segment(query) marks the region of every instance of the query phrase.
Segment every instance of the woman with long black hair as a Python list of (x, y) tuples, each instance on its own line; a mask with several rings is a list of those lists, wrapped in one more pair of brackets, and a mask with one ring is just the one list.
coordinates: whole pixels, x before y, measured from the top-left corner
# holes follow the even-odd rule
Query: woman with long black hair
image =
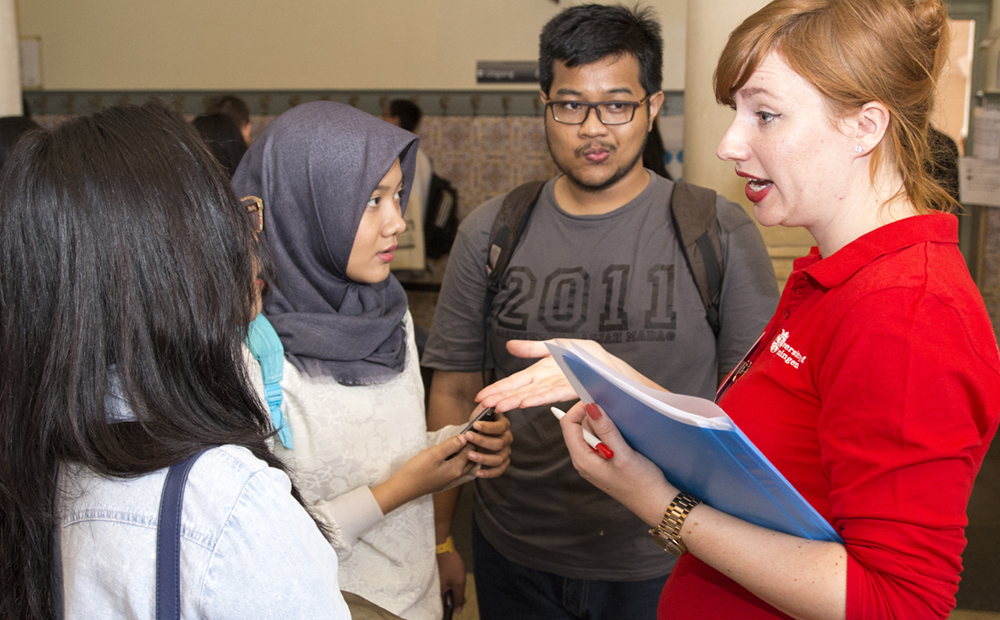
[(180, 607), (182, 618), (350, 617), (337, 583), (337, 559), (266, 443), (271, 424), (246, 374), (242, 341), (259, 306), (257, 221), (237, 199), (193, 128), (164, 106), (117, 107), (24, 137), (0, 177), (0, 462), (0, 619), (153, 617), (158, 509), (166, 468), (203, 452), (190, 471), (183, 502), (180, 548)]

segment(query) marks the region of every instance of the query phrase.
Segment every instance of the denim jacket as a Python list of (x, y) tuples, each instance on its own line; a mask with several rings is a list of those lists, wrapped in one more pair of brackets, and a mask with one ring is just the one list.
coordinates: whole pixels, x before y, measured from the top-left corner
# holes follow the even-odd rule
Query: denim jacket
[[(337, 556), (303, 508), (291, 497), (289, 480), (283, 472), (273, 469), (241, 447), (225, 446), (209, 450), (197, 460), (187, 480), (182, 515), (181, 568), (181, 618), (323, 618), (346, 620), (351, 616), (339, 589)], [(56, 606), (66, 619), (115, 618), (153, 619), (155, 615), (155, 539), (160, 496), (166, 469), (131, 479), (103, 478), (80, 466), (66, 465), (59, 474), (60, 493), (57, 505), (61, 523), (57, 530), (56, 592), (64, 597)]]

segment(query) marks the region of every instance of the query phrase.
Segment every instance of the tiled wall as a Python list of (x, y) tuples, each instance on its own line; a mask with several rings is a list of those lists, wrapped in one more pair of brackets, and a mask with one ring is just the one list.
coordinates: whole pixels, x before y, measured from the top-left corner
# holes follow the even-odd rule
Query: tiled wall
[(542, 119), (537, 117), (430, 117), (423, 122), (420, 129), (422, 146), (431, 158), (436, 172), (454, 183), (460, 192), (460, 218), (489, 198), (504, 193), (525, 182), (551, 178), (557, 172), (547, 149)]

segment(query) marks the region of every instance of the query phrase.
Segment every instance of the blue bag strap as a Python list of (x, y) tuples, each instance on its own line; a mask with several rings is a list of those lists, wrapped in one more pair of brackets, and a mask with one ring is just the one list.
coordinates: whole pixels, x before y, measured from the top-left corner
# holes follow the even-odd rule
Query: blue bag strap
[(290, 451), (294, 447), (291, 430), (284, 418), (281, 406), (283, 397), (280, 383), (283, 378), (284, 356), (284, 348), (274, 328), (263, 314), (259, 314), (249, 325), (246, 344), (261, 367), (265, 397), (270, 412), (272, 424), (283, 446)]
[(184, 491), (188, 475), (193, 465), (203, 452), (199, 452), (190, 456), (169, 468), (162, 491), (158, 517), (156, 551), (156, 573), (155, 616), (156, 620), (180, 620), (180, 562), (181, 516)]

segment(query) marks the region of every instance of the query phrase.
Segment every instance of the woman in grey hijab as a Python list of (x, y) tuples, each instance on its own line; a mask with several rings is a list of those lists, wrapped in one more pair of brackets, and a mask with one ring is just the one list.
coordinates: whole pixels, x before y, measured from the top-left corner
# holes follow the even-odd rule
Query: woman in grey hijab
[(270, 123), (244, 157), (232, 182), (239, 195), (260, 197), (263, 207), (263, 233), (278, 273), (263, 312), (278, 334), (285, 356), (281, 388), (285, 421), (293, 439), (274, 448), (289, 465), (308, 505), (330, 527), (340, 560), (340, 585), (409, 620), (440, 619), (442, 610), (436, 560), (431, 493), (461, 483), (477, 463), (491, 468), (476, 470), (476, 476), (497, 476), (507, 467), (510, 437), (508, 420), (477, 424), (478, 431), (460, 435), (458, 426), (426, 433), (423, 389), (405, 293), (389, 269), (399, 234), (405, 229), (401, 209), (413, 178), (417, 137), (354, 108), (331, 102), (313, 102), (293, 108)]

